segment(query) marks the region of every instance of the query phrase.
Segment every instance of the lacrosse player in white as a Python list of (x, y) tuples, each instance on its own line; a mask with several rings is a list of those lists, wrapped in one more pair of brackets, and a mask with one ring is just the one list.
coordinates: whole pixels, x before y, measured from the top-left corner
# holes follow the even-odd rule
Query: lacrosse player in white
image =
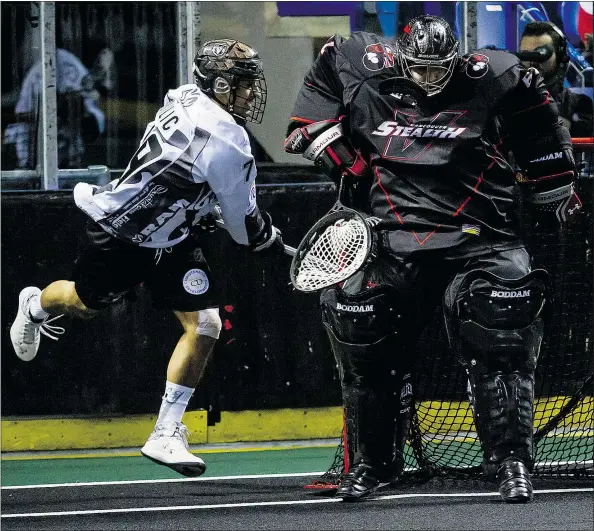
[(122, 176), (103, 187), (80, 183), (74, 188), (74, 201), (89, 218), (86, 229), (88, 246), (76, 262), (72, 279), (55, 281), (45, 288), (27, 287), (20, 292), (18, 313), (10, 331), (14, 349), (20, 359), (28, 362), (36, 356), (42, 334), (54, 339), (65, 330), (50, 323), (61, 314), (86, 319), (119, 300), (141, 283), (150, 290), (154, 305), (172, 310), (183, 327), (183, 333), (173, 352), (168, 366), (165, 392), (155, 428), (142, 450), (143, 455), (186, 476), (198, 476), (206, 470), (204, 461), (188, 451), (187, 430), (181, 418), (200, 379), (221, 329), (218, 293), (202, 251), (195, 241), (193, 228), (209, 217), (218, 205), (227, 230), (235, 242), (257, 252), (283, 249), (281, 234), (273, 225), (269, 214), (259, 210), (256, 200), (256, 169), (245, 126), (246, 121), (261, 122), (266, 102), (266, 86), (260, 58), (254, 49), (236, 40), (222, 39), (208, 42), (201, 47), (194, 60), (195, 84), (184, 85), (167, 93), (163, 106), (148, 126), (140, 145)]

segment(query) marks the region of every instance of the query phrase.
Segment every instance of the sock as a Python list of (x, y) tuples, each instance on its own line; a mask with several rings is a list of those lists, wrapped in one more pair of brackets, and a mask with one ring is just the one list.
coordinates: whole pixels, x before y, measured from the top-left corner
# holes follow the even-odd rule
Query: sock
[(156, 424), (174, 422), (180, 423), (190, 399), (194, 392), (194, 388), (190, 388), (167, 381), (165, 393), (163, 397), (162, 403)]
[(35, 295), (37, 296), (32, 297), (29, 304), (29, 313), (32, 318), (36, 321), (42, 321), (50, 315), (49, 313), (44, 310), (41, 306), (40, 295)]

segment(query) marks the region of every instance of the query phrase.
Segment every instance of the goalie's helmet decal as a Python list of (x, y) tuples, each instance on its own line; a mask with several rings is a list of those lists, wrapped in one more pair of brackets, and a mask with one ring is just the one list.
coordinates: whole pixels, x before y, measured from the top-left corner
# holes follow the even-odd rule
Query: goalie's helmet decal
[(458, 60), (458, 53), (459, 43), (447, 21), (439, 17), (424, 15), (413, 19), (407, 24), (397, 40), (399, 50), (398, 57), (403, 74), (417, 83), (431, 96), (440, 93), (450, 80)]
[(214, 99), (230, 113), (243, 120), (261, 123), (266, 103), (267, 91), (261, 60), (256, 50), (242, 42), (230, 39), (219, 39), (206, 42), (198, 51), (194, 60), (193, 71), (197, 83), (208, 96)]

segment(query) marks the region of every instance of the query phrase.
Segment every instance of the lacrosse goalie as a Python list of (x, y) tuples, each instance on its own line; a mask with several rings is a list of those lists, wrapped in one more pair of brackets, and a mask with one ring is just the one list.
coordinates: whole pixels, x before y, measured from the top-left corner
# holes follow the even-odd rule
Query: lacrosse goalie
[[(398, 477), (403, 472), (405, 444), (414, 403), (413, 361), (416, 344), (436, 305), (442, 302), (448, 336), (468, 374), (478, 435), (482, 445), (485, 472), (497, 479), (501, 496), (508, 503), (532, 500), (534, 374), (545, 327), (544, 308), (550, 301), (548, 273), (531, 269), (531, 259), (521, 241), (513, 190), (517, 184), (535, 222), (554, 230), (579, 212), (581, 204), (574, 190), (575, 167), (570, 134), (558, 119), (558, 112), (537, 70), (524, 67), (515, 56), (503, 51), (483, 50), (460, 57), (458, 43), (448, 23), (439, 17), (421, 16), (410, 21), (395, 41), (362, 31), (347, 39), (335, 35), (325, 45), (306, 76), (294, 106), (284, 149), (314, 161), (334, 179), (341, 176), (357, 186), (356, 200), (365, 204), (361, 210), (382, 221), (374, 230), (378, 250), (356, 272), (321, 291), (322, 318), (339, 368), (345, 417), (345, 449), (351, 463), (338, 488), (337, 496), (346, 500), (359, 500)], [(522, 171), (519, 175), (507, 155), (511, 151)], [(297, 255), (307, 255), (301, 245)]]

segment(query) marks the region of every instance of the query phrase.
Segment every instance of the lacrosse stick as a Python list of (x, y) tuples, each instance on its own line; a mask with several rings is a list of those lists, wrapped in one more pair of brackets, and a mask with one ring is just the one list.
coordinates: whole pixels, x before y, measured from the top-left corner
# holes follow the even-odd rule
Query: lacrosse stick
[(373, 240), (372, 229), (380, 223), (379, 218), (365, 216), (341, 203), (344, 176), (339, 184), (338, 200), (329, 212), (310, 229), (300, 243), (292, 260), (290, 272), (291, 282), (296, 289), (303, 292), (314, 292), (346, 280), (361, 268), (369, 258)]
[[(225, 225), (221, 212), (221, 209), (219, 205), (216, 205), (214, 209), (215, 224), (219, 227), (224, 229)], [(295, 256), (296, 248), (290, 246), (285, 244), (283, 244), (285, 254), (289, 256)]]

